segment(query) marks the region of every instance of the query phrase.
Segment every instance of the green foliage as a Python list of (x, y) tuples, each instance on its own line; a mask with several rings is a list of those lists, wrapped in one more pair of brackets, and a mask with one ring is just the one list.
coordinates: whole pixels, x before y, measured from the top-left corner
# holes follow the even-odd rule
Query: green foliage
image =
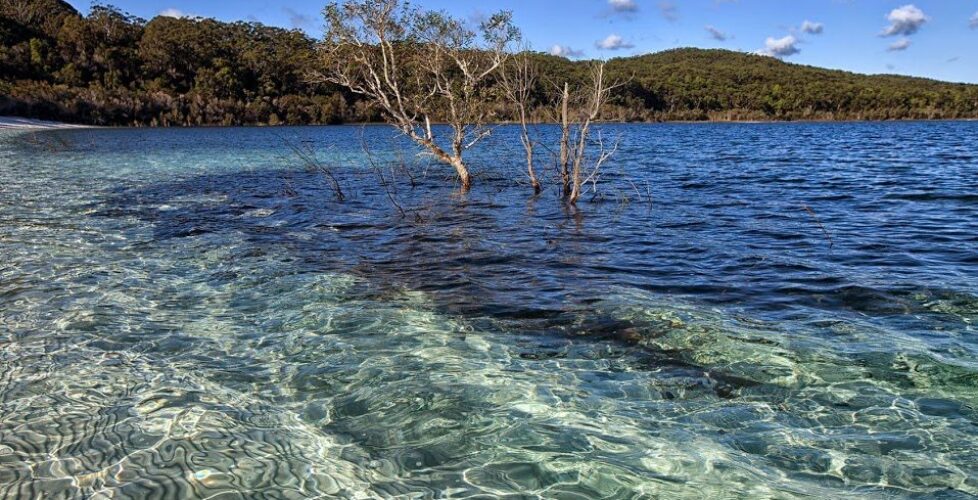
[(45, 58), (44, 55), (44, 43), (39, 39), (35, 38), (31, 38), (29, 42), (31, 64), (37, 67), (43, 67)]
[(4, 0), (0, 5), (0, 33), (3, 43), (0, 51), (1, 113), (105, 125), (222, 125), (279, 123), (336, 123), (355, 119), (345, 96), (332, 86), (308, 83), (307, 76), (317, 65), (316, 42), (299, 31), (269, 27), (254, 23), (224, 23), (209, 19), (178, 19), (160, 16), (148, 22), (106, 5), (95, 5), (88, 16), (82, 16), (59, 0)]
[[(159, 17), (147, 22), (107, 5), (97, 5), (84, 17), (62, 0), (1, 0), (0, 15), (0, 113), (108, 125), (307, 124), (381, 120), (380, 113), (361, 99), (331, 85), (311, 82), (310, 74), (322, 68), (316, 42), (301, 32), (248, 23), (225, 23), (212, 20)], [(641, 56), (615, 59), (607, 67), (610, 79), (622, 83), (602, 118), (621, 121), (978, 118), (978, 86), (888, 75), (869, 76), (784, 63), (773, 58), (719, 50), (679, 49)], [(587, 64), (543, 54), (532, 54), (540, 76), (533, 94), (533, 119), (548, 120), (555, 88), (564, 82), (579, 83), (587, 79)], [(487, 115), (502, 120), (513, 118), (498, 92), (486, 92)]]
[[(630, 119), (650, 120), (673, 119), (702, 119), (725, 120), (750, 119), (811, 119), (822, 120), (845, 119), (874, 119), (971, 118), (978, 116), (978, 86), (940, 82), (933, 80), (886, 75), (871, 76), (786, 63), (770, 57), (719, 50), (677, 49), (654, 54), (609, 61), (609, 73), (619, 80), (628, 79), (633, 83), (619, 92), (619, 113)], [(638, 114), (632, 106), (622, 106), (623, 100), (644, 101), (644, 108)]]
[(65, 18), (78, 17), (78, 12), (67, 3), (62, 0), (1, 0), (0, 5), (0, 17), (27, 28), (36, 34), (52, 38), (56, 37)]

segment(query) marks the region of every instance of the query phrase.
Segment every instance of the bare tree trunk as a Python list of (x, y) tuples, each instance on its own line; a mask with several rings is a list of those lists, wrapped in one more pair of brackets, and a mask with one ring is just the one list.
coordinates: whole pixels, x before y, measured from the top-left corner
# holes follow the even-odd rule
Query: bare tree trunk
[(528, 175), (535, 194), (539, 194), (541, 192), (542, 188), (540, 183), (536, 176), (533, 163), (534, 159), (534, 145), (527, 132), (526, 133), (525, 117), (524, 119), (524, 130), (521, 139), (524, 145), (526, 156)]
[(456, 157), (451, 160), (450, 164), (454, 167), (459, 178), (461, 191), (466, 192), (470, 190), (472, 185), (472, 178), (466, 166), (461, 158)]
[(469, 171), (462, 158), (463, 153), (465, 149), (464, 143), (465, 137), (465, 123), (458, 122), (453, 125), (455, 131), (455, 135), (452, 146), (453, 154), (450, 163), (455, 169), (460, 181), (460, 188), (463, 193), (470, 190), (472, 183), (472, 179)]
[(519, 104), (519, 111), (521, 130), (521, 143), (523, 144), (526, 156), (527, 168), (527, 173), (535, 195), (541, 192), (541, 185), (536, 176), (534, 166), (534, 144), (529, 135), (528, 128), (528, 123), (526, 107), (526, 103)]
[(582, 184), (582, 164), (587, 147), (587, 143), (590, 125), (590, 118), (582, 123), (578, 132), (578, 141), (574, 158), (571, 177), (571, 187), (570, 194), (567, 201), (572, 205), (576, 203), (580, 196)]
[(432, 140), (415, 135), (411, 135), (412, 139), (430, 151), (437, 160), (454, 168), (459, 180), (462, 191), (468, 191), (472, 185), (472, 178), (470, 173), (462, 158), (462, 150), (461, 146), (457, 144), (453, 144), (453, 156), (436, 144)]
[(568, 110), (570, 97), (569, 88), (569, 84), (565, 82), (563, 89), (561, 100), (561, 130), (559, 167), (562, 184), (562, 195), (566, 197), (570, 194), (570, 182), (571, 182), (569, 169), (570, 155), (570, 131), (569, 112)]
[(528, 178), (535, 194), (539, 194), (542, 189), (535, 172), (534, 161), (534, 152), (535, 144), (529, 133), (529, 124), (528, 111), (531, 107), (533, 95), (536, 86), (538, 69), (530, 58), (529, 49), (523, 49), (520, 53), (510, 59), (511, 64), (505, 65), (500, 73), (500, 82), (507, 97), (515, 106), (521, 132), (520, 139), (525, 151)]
[(541, 192), (541, 185), (536, 176), (534, 166), (534, 143), (530, 137), (528, 129), (527, 106), (527, 102), (522, 102), (518, 105), (521, 130), (521, 142), (524, 147), (526, 157), (527, 169), (527, 173), (535, 195)]
[(602, 109), (607, 101), (613, 86), (606, 85), (604, 78), (604, 63), (600, 63), (592, 67), (591, 73), (592, 79), (590, 93), (587, 103), (584, 116), (578, 127), (575, 148), (572, 153), (573, 159), (569, 193), (566, 197), (569, 204), (575, 205), (581, 194), (583, 184), (589, 180), (596, 182), (597, 176), (602, 165), (617, 150), (617, 142), (611, 151), (606, 151), (599, 135), (598, 144), (598, 158), (586, 174), (583, 172), (585, 158), (589, 144), (590, 127), (595, 120), (599, 118)]

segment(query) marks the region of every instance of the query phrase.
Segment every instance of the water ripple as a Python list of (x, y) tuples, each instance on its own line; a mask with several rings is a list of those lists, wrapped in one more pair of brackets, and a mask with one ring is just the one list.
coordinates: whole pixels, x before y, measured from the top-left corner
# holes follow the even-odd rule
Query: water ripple
[[(533, 199), (518, 185), (519, 153), (503, 127), (473, 159), (480, 185), (469, 197), (454, 194), (437, 169), (395, 186), (406, 217), (393, 208), (360, 151), (361, 132), (381, 160), (396, 158), (396, 141), (388, 128), (112, 130), (0, 134), (0, 497), (54, 497), (463, 498), (838, 497), (927, 496), (958, 499), (978, 495), (978, 341), (978, 294), (975, 123), (605, 126), (606, 133), (623, 133), (621, 151), (600, 195), (575, 214), (558, 204), (552, 191)], [(323, 182), (291, 157), (282, 136), (311, 144), (348, 185), (349, 201), (337, 204)]]

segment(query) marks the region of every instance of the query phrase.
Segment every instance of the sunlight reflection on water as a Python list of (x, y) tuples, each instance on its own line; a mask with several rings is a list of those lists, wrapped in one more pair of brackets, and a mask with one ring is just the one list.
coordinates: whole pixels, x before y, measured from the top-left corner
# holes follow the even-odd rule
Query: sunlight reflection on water
[[(641, 185), (653, 185), (654, 203), (594, 200), (576, 220), (546, 195), (535, 202), (510, 181), (505, 147), (505, 128), (487, 146), (476, 191), (466, 199), (452, 196), (435, 166), (417, 191), (401, 185), (403, 202), (425, 220), (399, 217), (363, 165), (358, 128), (151, 130), (93, 130), (0, 136), (0, 368), (0, 491), (5, 497), (146, 496), (395, 497), (839, 497), (926, 494), (951, 498), (978, 494), (978, 360), (975, 340), (978, 210), (966, 193), (978, 188), (974, 150), (978, 124), (627, 126), (619, 164)], [(314, 141), (324, 158), (360, 171), (345, 178), (353, 198), (342, 205), (282, 147), (282, 136)], [(833, 235), (832, 249), (798, 203), (809, 203)], [(365, 133), (383, 156), (391, 131), (369, 127)], [(928, 146), (900, 151), (892, 136), (926, 137)], [(932, 175), (939, 155), (944, 177), (921, 184)], [(627, 181), (609, 173), (608, 193)], [(289, 177), (297, 193), (282, 190)]]

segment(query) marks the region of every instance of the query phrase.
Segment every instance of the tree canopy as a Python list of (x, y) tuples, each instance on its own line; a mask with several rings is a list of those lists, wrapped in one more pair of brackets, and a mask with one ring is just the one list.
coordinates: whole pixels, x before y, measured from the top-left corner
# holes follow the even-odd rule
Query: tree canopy
[[(242, 22), (226, 23), (210, 19), (157, 17), (147, 22), (108, 5), (96, 5), (86, 17), (61, 0), (1, 0), (0, 7), (0, 114), (6, 114), (105, 125), (162, 125), (309, 124), (379, 121), (381, 111), (361, 96), (311, 75), (323, 69), (320, 42), (299, 31)], [(646, 55), (613, 59), (606, 65), (609, 79), (629, 82), (615, 90), (600, 119), (621, 121), (978, 118), (978, 86), (888, 75), (870, 76), (785, 63), (775, 58), (720, 50), (678, 49)], [(534, 52), (531, 56), (539, 69), (528, 112), (534, 122), (552, 119), (547, 98), (562, 82), (587, 82), (590, 64)], [(504, 92), (486, 93), (486, 112), (500, 121), (517, 118), (501, 101)], [(432, 116), (439, 122), (449, 117)]]

